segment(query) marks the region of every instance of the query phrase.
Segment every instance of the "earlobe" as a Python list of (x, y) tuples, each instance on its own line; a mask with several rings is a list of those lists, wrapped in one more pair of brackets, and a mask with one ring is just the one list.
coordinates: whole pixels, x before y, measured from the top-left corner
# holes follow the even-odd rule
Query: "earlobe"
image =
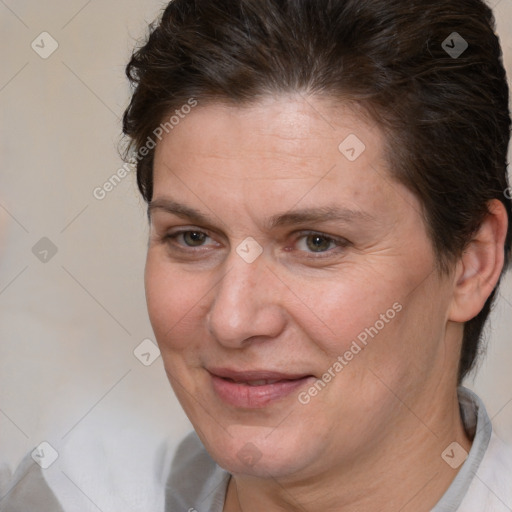
[(457, 263), (454, 278), (454, 290), (449, 319), (456, 322), (466, 322), (473, 318), (479, 313), (498, 282), (504, 263), (504, 248), (508, 224), (507, 212), (502, 202), (495, 199), (488, 203), (488, 213)]

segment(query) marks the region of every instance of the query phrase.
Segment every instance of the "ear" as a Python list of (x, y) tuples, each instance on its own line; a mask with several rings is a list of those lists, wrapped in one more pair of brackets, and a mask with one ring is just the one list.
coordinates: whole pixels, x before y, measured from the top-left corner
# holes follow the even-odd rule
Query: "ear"
[(464, 251), (456, 266), (453, 296), (448, 319), (457, 322), (466, 322), (473, 318), (479, 313), (498, 282), (504, 263), (504, 248), (508, 225), (508, 219), (506, 209), (501, 201), (494, 199), (488, 203), (488, 212), (481, 225)]

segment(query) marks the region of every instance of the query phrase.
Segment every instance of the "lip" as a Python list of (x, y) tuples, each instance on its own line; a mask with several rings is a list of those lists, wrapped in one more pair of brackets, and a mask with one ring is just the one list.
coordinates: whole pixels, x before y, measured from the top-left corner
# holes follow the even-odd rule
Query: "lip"
[[(224, 368), (209, 368), (213, 390), (219, 398), (229, 405), (239, 408), (254, 409), (260, 409), (276, 401), (283, 399), (315, 379), (312, 374), (291, 374), (268, 370), (252, 370), (242, 371)], [(259, 381), (277, 381), (272, 383), (263, 383), (256, 385), (249, 385), (248, 382), (257, 382)]]

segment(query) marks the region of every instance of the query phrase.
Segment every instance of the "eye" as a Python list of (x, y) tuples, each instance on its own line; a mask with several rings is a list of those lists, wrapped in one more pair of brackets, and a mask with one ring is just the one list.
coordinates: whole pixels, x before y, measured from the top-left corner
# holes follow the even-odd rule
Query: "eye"
[(343, 240), (339, 240), (324, 234), (318, 233), (306, 233), (297, 238), (297, 243), (296, 248), (299, 250), (312, 253), (325, 253), (337, 248), (344, 247), (349, 243)]
[(191, 247), (195, 247), (203, 245), (205, 241), (208, 237), (205, 233), (197, 231), (188, 231), (180, 234), (185, 244)]
[(170, 233), (165, 236), (165, 239), (172, 241), (176, 245), (186, 248), (187, 247), (192, 248), (204, 246), (209, 239), (212, 240), (207, 234), (201, 231), (197, 230), (184, 230), (179, 232)]

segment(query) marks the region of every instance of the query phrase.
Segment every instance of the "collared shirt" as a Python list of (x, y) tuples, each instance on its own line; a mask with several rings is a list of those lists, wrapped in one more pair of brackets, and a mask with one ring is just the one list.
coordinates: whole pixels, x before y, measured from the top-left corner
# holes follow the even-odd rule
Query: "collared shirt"
[[(459, 403), (464, 426), (469, 437), (473, 439), (469, 454), (449, 488), (431, 512), (512, 512), (512, 447), (507, 446), (493, 433), (491, 423), (482, 402), (473, 392), (461, 387), (459, 391)], [(230, 474), (218, 466), (205, 449), (194, 431), (182, 441), (175, 452), (171, 467), (166, 469), (161, 478), (162, 483), (159, 490), (165, 498), (157, 501), (162, 502), (162, 506), (155, 507), (155, 497), (153, 493), (141, 488), (134, 490), (127, 487), (125, 495), (109, 508), (102, 506), (102, 512), (117, 512), (128, 509), (121, 504), (129, 499), (130, 493), (136, 493), (138, 505), (129, 508), (130, 512), (222, 512)], [(76, 504), (64, 497), (65, 491), (62, 483), (51, 482), (44, 471), (32, 460), (29, 454), (12, 479), (8, 481), (0, 475), (0, 512), (83, 512), (83, 496), (77, 496)], [(103, 492), (111, 494), (112, 490), (107, 478)], [(146, 500), (140, 498), (147, 494)], [(91, 510), (96, 510), (91, 504)]]
[(458, 391), (459, 402), (463, 423), (467, 434), (473, 441), (468, 457), (464, 463), (447, 491), (431, 512), (512, 512), (512, 447), (505, 444), (494, 433), (484, 405), (477, 395), (462, 386)]

